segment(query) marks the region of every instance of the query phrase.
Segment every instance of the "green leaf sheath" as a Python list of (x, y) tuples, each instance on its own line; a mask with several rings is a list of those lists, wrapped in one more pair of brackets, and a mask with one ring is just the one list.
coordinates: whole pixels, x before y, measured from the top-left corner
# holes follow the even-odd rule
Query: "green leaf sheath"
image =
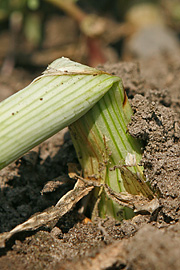
[[(127, 125), (131, 119), (132, 111), (120, 80), (119, 82), (114, 83), (110, 90), (96, 103), (90, 111), (74, 123), (70, 125), (70, 130), (72, 138), (85, 178), (94, 178), (100, 182), (105, 183), (117, 192), (122, 192), (127, 191), (124, 186), (123, 179), (121, 175), (121, 171), (118, 169), (111, 170), (113, 166), (124, 163), (124, 161), (128, 153), (135, 154), (137, 162), (141, 160), (142, 147), (141, 143), (137, 140), (129, 135), (127, 131)], [(101, 216), (108, 214), (112, 215), (116, 218), (118, 218), (120, 206), (110, 200), (106, 200), (105, 196), (102, 195), (103, 202), (100, 203), (100, 208)], [(122, 215), (127, 217), (132, 215), (132, 211), (128, 209)], [(137, 173), (137, 167), (131, 167), (132, 172)], [(133, 193), (137, 194), (136, 189)]]
[[(132, 111), (125, 92), (120, 78), (98, 70), (80, 64), (72, 61), (66, 58), (60, 58), (53, 62), (40, 77), (36, 79), (28, 86), (0, 103), (0, 169), (4, 167), (21, 156), (29, 150), (67, 126), (69, 127), (72, 138), (83, 173), (84, 178), (98, 181), (103, 184), (106, 184), (112, 189), (117, 192), (128, 192), (135, 195), (140, 194), (152, 199), (153, 194), (144, 181), (143, 176), (143, 168), (136, 165), (141, 160), (142, 148), (141, 142), (130, 136), (127, 130), (127, 126), (131, 119)], [(94, 192), (95, 204), (91, 202), (95, 211), (98, 205), (100, 215), (103, 217), (110, 215), (118, 219), (133, 217), (133, 211), (127, 208), (121, 207), (107, 196), (103, 185), (99, 188), (97, 187)], [(131, 157), (137, 162), (131, 168)], [(129, 158), (127, 163), (128, 167), (124, 165)]]
[[(52, 63), (43, 76), (38, 78), (28, 86), (0, 103), (0, 169), (4, 167), (21, 156), (26, 152), (68, 125), (74, 122), (92, 108), (97, 101), (104, 95), (119, 78), (117, 77), (102, 73), (89, 67), (89, 73), (94, 74), (92, 75), (88, 74), (88, 67), (75, 63), (65, 58), (61, 58), (54, 62), (54, 67)], [(84, 71), (86, 75), (82, 75)]]

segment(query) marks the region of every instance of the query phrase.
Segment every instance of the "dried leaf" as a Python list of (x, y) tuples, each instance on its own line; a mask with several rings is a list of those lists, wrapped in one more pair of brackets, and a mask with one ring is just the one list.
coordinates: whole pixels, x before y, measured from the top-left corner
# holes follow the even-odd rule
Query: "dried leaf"
[(5, 246), (6, 241), (10, 239), (11, 237), (17, 233), (24, 231), (32, 231), (44, 226), (52, 225), (52, 222), (54, 226), (58, 220), (65, 214), (73, 208), (77, 202), (89, 193), (94, 187), (94, 186), (88, 184), (80, 180), (78, 180), (74, 187), (74, 189), (68, 192), (59, 200), (57, 204), (49, 209), (48, 209), (41, 213), (38, 213), (28, 219), (28, 220), (21, 224), (17, 226), (9, 232), (7, 232), (0, 234), (0, 248), (6, 247)]
[(142, 213), (147, 212), (151, 214), (157, 209), (159, 208), (159, 202), (157, 198), (155, 198), (151, 200), (143, 196), (139, 195), (133, 195), (129, 193), (126, 192), (118, 193), (114, 191), (109, 187), (106, 185), (104, 185), (105, 191), (108, 197), (110, 198), (122, 206), (131, 208), (135, 213)]

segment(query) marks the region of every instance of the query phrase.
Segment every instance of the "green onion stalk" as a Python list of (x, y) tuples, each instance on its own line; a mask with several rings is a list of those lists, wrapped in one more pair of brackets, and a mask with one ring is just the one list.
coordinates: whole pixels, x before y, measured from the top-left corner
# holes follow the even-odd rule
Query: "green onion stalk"
[(107, 185), (116, 192), (127, 192), (133, 194), (139, 194), (149, 198), (152, 197), (152, 192), (144, 181), (143, 168), (137, 165), (141, 159), (142, 155), (142, 143), (128, 134), (127, 126), (131, 119), (132, 111), (120, 78), (99, 70), (82, 65), (65, 58), (61, 58), (54, 61), (41, 76), (37, 78), (28, 86), (0, 103), (0, 169), (1, 169), (20, 157), (35, 146), (39, 144), (65, 127), (69, 126), (71, 136), (82, 170), (83, 177), (87, 180), (90, 179), (102, 183), (102, 187), (95, 189), (92, 202), (93, 208), (97, 208), (101, 217), (109, 215), (117, 219), (128, 218), (133, 217), (133, 212), (130, 208), (121, 207), (108, 197), (104, 191), (103, 184)]

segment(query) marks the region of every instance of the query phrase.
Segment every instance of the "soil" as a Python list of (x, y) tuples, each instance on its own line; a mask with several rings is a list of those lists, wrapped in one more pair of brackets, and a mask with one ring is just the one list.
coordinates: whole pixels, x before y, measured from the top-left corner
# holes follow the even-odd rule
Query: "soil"
[[(180, 83), (178, 74), (180, 67), (178, 60), (169, 56), (160, 56), (151, 60), (149, 65), (143, 60), (138, 63), (122, 62), (115, 64), (107, 64), (99, 68), (120, 76), (123, 80), (124, 87), (128, 94), (134, 111), (134, 115), (128, 129), (131, 135), (144, 140), (144, 152), (142, 162), (145, 174), (155, 192), (159, 197), (160, 207), (156, 215), (137, 215), (132, 220), (116, 221), (109, 218), (103, 220), (98, 218), (93, 223), (78, 212), (78, 206), (61, 218), (53, 229), (42, 228), (35, 232), (20, 233), (16, 235), (6, 243), (6, 248), (1, 249), (0, 269), (65, 269), (159, 269), (180, 269), (180, 259), (179, 255), (180, 245), (180, 147), (179, 143), (180, 135), (179, 123)], [(6, 232), (26, 220), (32, 215), (53, 205), (69, 190), (73, 188), (74, 182), (67, 177), (67, 163), (77, 161), (74, 149), (67, 129), (65, 129), (28, 153), (16, 162), (1, 170), (0, 175), (1, 194), (0, 199), (0, 232)]]
[[(148, 59), (143, 59), (136, 62), (119, 62), (115, 64), (107, 64), (98, 67), (121, 77), (134, 111), (134, 115), (128, 127), (130, 134), (144, 141), (144, 149), (143, 158), (141, 162), (144, 167), (144, 173), (159, 200), (160, 208), (152, 215), (137, 215), (131, 220), (116, 221), (110, 218), (103, 219), (98, 218), (93, 222), (79, 212), (80, 203), (70, 212), (66, 214), (52, 228), (42, 227), (36, 231), (19, 233), (6, 242), (6, 247), (0, 249), (0, 269), (25, 269), (30, 270), (51, 269), (60, 270), (77, 269), (114, 270), (118, 269), (139, 270), (143, 269), (156, 270), (180, 269), (180, 168), (180, 127), (179, 123), (180, 111), (180, 52), (172, 54), (159, 54)], [(12, 164), (0, 171), (0, 233), (8, 231), (26, 220), (34, 214), (52, 206), (68, 191), (74, 187), (74, 181), (68, 178), (68, 163), (77, 163), (77, 159), (67, 127), (34, 149)], [(37, 74), (15, 67), (11, 76), (11, 81), (8, 77), (0, 76), (0, 101), (28, 84)]]

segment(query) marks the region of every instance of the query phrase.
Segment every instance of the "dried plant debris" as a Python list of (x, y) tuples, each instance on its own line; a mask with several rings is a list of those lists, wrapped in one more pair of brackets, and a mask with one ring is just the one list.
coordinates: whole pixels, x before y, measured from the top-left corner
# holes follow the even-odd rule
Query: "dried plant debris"
[(106, 185), (104, 186), (107, 196), (122, 206), (131, 208), (135, 213), (142, 213), (151, 214), (159, 208), (159, 204), (158, 199), (154, 197), (151, 201), (147, 198), (143, 196), (139, 195), (133, 195), (129, 193), (125, 192), (118, 193), (114, 191)]
[(0, 234), (0, 248), (6, 247), (5, 246), (6, 241), (10, 239), (14, 235), (20, 232), (25, 231), (31, 231), (36, 230), (41, 227), (54, 227), (58, 220), (75, 206), (77, 202), (87, 195), (94, 187), (103, 187), (108, 197), (122, 206), (128, 207), (132, 209), (136, 213), (142, 213), (151, 214), (160, 207), (157, 198), (150, 200), (143, 196), (137, 195), (133, 195), (125, 192), (119, 194), (106, 185), (101, 184), (96, 181), (93, 181), (88, 179), (84, 179), (74, 173), (72, 177), (78, 179), (73, 189), (69, 191), (57, 202), (56, 206), (53, 206), (46, 210), (41, 213), (36, 214), (23, 223), (17, 226), (9, 232), (7, 232)]
[(75, 206), (75, 205), (78, 201), (89, 193), (94, 187), (95, 186), (89, 185), (86, 181), (86, 183), (80, 180), (79, 179), (75, 185), (73, 190), (71, 190), (64, 195), (55, 206), (42, 212), (43, 213), (38, 213), (33, 216), (25, 222), (17, 226), (12, 230), (9, 232), (2, 233), (0, 236), (0, 246), (1, 248), (5, 246), (5, 242), (15, 234), (24, 231), (30, 231), (35, 230), (43, 226), (55, 226), (55, 225), (59, 219), (60, 218)]

